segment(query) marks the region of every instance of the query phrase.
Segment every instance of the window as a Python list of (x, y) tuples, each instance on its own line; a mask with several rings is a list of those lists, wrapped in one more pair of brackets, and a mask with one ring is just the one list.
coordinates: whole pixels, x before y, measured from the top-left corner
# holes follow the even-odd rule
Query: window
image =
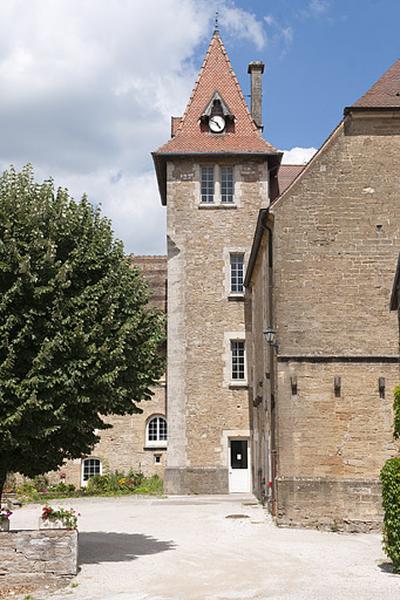
[(233, 171), (233, 166), (223, 166), (220, 168), (221, 184), (221, 203), (233, 203), (234, 199)]
[(220, 165), (217, 164), (213, 165), (205, 165), (200, 167), (200, 204), (204, 206), (211, 205), (221, 207), (225, 207), (236, 208), (235, 199), (234, 166)]
[(243, 381), (246, 379), (245, 374), (245, 342), (240, 340), (231, 340), (231, 377), (233, 381)]
[(244, 266), (244, 253), (235, 253), (230, 255), (230, 291), (233, 293), (243, 293)]
[(214, 203), (214, 168), (211, 166), (205, 166), (201, 168), (201, 203)]
[(101, 461), (96, 458), (85, 458), (82, 463), (82, 485), (86, 485), (88, 480), (93, 476), (102, 474), (102, 468)]
[(166, 446), (167, 442), (167, 422), (165, 418), (161, 416), (155, 416), (149, 419), (147, 424), (146, 439), (146, 446)]

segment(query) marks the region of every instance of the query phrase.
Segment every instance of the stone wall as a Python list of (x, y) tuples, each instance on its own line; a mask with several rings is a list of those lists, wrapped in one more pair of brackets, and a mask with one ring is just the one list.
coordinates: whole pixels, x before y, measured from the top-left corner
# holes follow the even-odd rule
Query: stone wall
[(278, 500), (277, 517), (278, 525), (287, 527), (298, 526), (341, 531), (360, 532), (378, 531), (382, 528), (381, 490), (380, 483), (375, 480), (355, 480), (320, 478), (278, 478), (277, 483)]
[(0, 532), (0, 589), (10, 585), (47, 583), (66, 580), (77, 574), (78, 562), (78, 534), (76, 530), (55, 529), (53, 530), (45, 530)]
[[(255, 354), (264, 357), (263, 367), (256, 359), (252, 385), (260, 390), (252, 395), (261, 402), (253, 409), (254, 442), (272, 434), (268, 408), (272, 404), (271, 395), (275, 393), (277, 450), (277, 517), (280, 524), (322, 526), (364, 530), (377, 527), (381, 517), (379, 473), (386, 459), (397, 454), (399, 449), (393, 440), (393, 389), (400, 381), (398, 326), (395, 311), (390, 311), (389, 302), (400, 244), (400, 139), (396, 120), (390, 136), (390, 121), (386, 116), (383, 129), (369, 117), (367, 130), (362, 130), (362, 120), (357, 121), (357, 127), (340, 125), (288, 192), (275, 202), (269, 211), (273, 219), (273, 286), (272, 321), (280, 345), (271, 370), (267, 349), (259, 334), (266, 322), (260, 306), (269, 306), (264, 290), (269, 286), (265, 268), (268, 245), (266, 232), (253, 270), (251, 294), (253, 309), (252, 339)], [(259, 455), (257, 468), (266, 474), (268, 457)], [(268, 393), (270, 378), (275, 377), (276, 383)], [(379, 380), (384, 383), (384, 389), (379, 388)]]
[[(228, 434), (234, 438), (236, 432), (249, 432), (249, 416), (247, 382), (239, 382), (236, 386), (229, 380), (230, 354), (229, 337), (233, 332), (238, 336), (245, 337), (245, 320), (244, 297), (230, 298), (227, 287), (230, 252), (244, 252), (247, 261), (259, 209), (268, 203), (268, 169), (265, 159), (250, 159), (242, 164), (228, 158), (222, 163), (234, 165), (235, 201), (234, 205), (205, 205), (200, 203), (200, 163), (176, 158), (168, 164), (167, 200), (168, 266), (168, 413), (170, 432), (166, 479), (168, 491), (177, 490), (177, 479), (188, 482), (194, 469), (210, 469), (207, 478), (198, 477), (205, 485), (195, 488), (200, 492), (227, 492)], [(210, 484), (210, 473), (225, 473), (214, 477), (214, 484)], [(178, 487), (182, 492), (186, 484), (181, 483)], [(187, 477), (181, 473), (183, 469), (188, 469)], [(219, 164), (220, 159), (213, 159), (213, 163)]]

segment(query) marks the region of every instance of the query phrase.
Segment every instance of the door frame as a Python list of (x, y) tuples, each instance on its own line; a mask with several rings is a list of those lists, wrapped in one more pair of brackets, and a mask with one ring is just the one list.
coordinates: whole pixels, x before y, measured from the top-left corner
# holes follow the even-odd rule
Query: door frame
[[(228, 485), (229, 493), (252, 493), (252, 471), (251, 456), (251, 452), (250, 435), (229, 435), (227, 439), (227, 449), (226, 456), (227, 454), (228, 477)], [(239, 492), (232, 492), (230, 488), (231, 488), (231, 479), (230, 475), (231, 467), (231, 441), (247, 441), (247, 469), (242, 469), (247, 471), (248, 483), (248, 487), (247, 491)]]

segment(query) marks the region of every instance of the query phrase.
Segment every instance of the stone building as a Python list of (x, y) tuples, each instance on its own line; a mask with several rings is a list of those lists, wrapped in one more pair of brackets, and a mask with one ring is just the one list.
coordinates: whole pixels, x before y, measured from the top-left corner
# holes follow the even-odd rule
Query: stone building
[[(251, 399), (254, 489), (259, 497), (268, 497), (279, 523), (287, 525), (334, 525), (341, 528), (366, 529), (379, 526), (381, 506), (379, 472), (386, 459), (399, 452), (392, 437), (393, 388), (400, 382), (398, 327), (395, 314), (389, 310), (390, 294), (400, 243), (400, 66), (400, 60), (359, 100), (344, 110), (344, 118), (314, 157), (285, 191), (260, 212), (245, 282), (251, 311), (248, 321), (247, 343), (251, 357)], [(398, 295), (393, 291), (392, 308), (398, 308)], [(395, 291), (398, 287), (398, 270)]]
[(172, 117), (170, 140), (153, 153), (161, 200), (166, 207), (168, 257), (134, 257), (155, 291), (152, 298), (161, 308), (167, 295), (168, 333), (167, 356), (167, 386), (162, 381), (151, 401), (143, 404), (143, 416), (112, 417), (113, 429), (105, 431), (91, 458), (68, 465), (68, 476), (82, 482), (94, 470), (139, 468), (147, 474), (165, 472), (166, 493), (219, 493), (252, 491), (270, 507), (282, 525), (331, 526), (363, 530), (375, 527), (380, 519), (379, 471), (385, 460), (399, 451), (392, 439), (392, 390), (400, 382), (398, 309), (399, 305), (399, 267), (390, 299), (400, 239), (400, 60), (362, 98), (345, 109), (344, 118), (308, 165), (281, 165), (282, 153), (262, 138), (262, 62), (250, 62), (251, 108), (247, 104), (218, 32), (214, 33), (183, 117)]
[(276, 185), (275, 176), (282, 154), (262, 138), (261, 81), (264, 66), (260, 61), (249, 64), (252, 92), (252, 105), (250, 113), (218, 32), (213, 36), (192, 94), (183, 116), (172, 119), (171, 139), (153, 154), (162, 202), (167, 208), (168, 264), (168, 419), (169, 433), (165, 488), (168, 493), (222, 493), (251, 490), (250, 427), (248, 397), (248, 381), (245, 346), (245, 311), (243, 279), (259, 208), (268, 207), (271, 187)]

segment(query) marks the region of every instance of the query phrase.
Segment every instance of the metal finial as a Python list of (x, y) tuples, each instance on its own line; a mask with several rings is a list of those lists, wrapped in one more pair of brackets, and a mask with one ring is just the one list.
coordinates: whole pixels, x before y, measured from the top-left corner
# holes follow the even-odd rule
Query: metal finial
[(218, 11), (216, 11), (215, 16), (215, 23), (214, 32), (218, 32), (219, 30), (219, 20), (218, 22), (219, 15)]

